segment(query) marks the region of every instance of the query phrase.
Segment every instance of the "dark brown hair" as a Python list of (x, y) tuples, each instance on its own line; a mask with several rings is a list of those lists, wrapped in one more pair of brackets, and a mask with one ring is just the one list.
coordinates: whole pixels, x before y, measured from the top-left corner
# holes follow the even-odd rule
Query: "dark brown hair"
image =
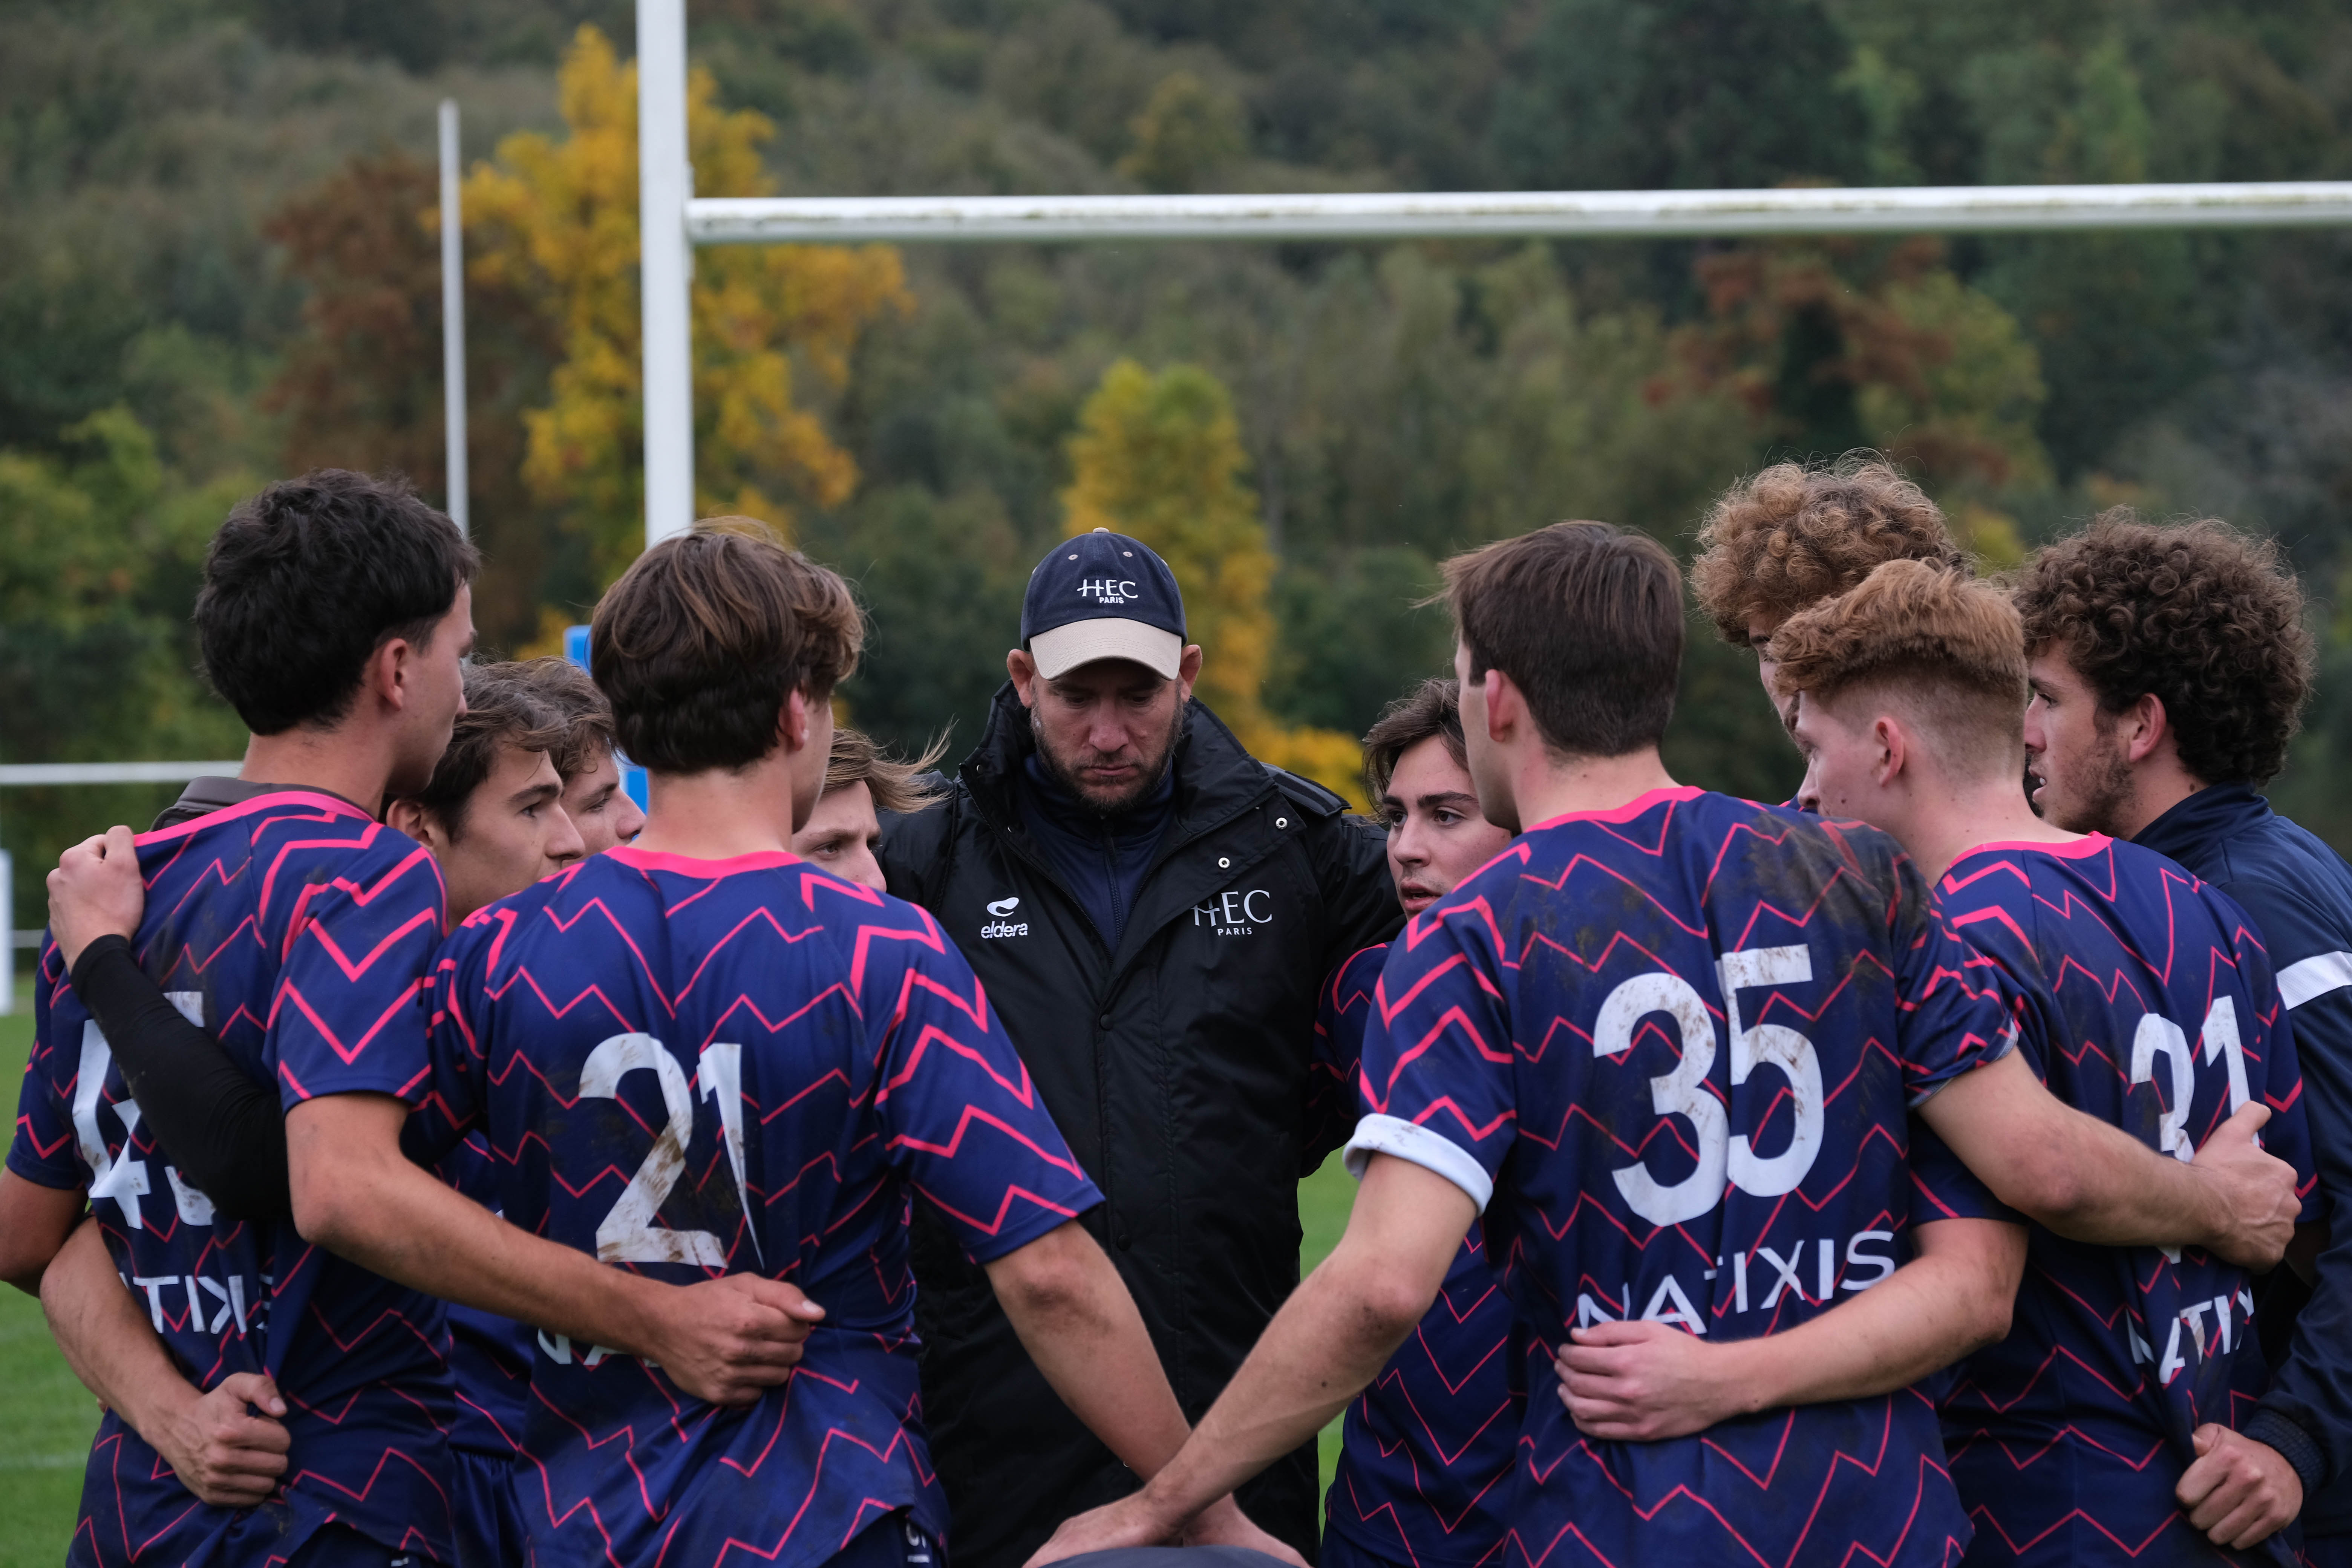
[(822, 791), (826, 794), (862, 782), (869, 787), (877, 811), (905, 814), (921, 811), (945, 798), (945, 792), (930, 785), (923, 777), (933, 770), (948, 747), (946, 732), (939, 734), (919, 756), (911, 761), (900, 761), (887, 753), (872, 737), (852, 727), (835, 727)]
[(2273, 542), (2249, 537), (2214, 518), (2165, 527), (2145, 523), (2125, 508), (2103, 512), (2085, 531), (2041, 551), (2021, 574), (2015, 595), (2031, 649), (2058, 648), (2097, 694), (2103, 716), (2113, 717), (2147, 693), (2161, 700), (2183, 767), (2203, 784), (2264, 784), (2281, 772), (2312, 686), (2315, 649), (2303, 622), (2300, 587)]
[(621, 749), (635, 762), (655, 772), (679, 773), (746, 767), (775, 747), (779, 711), (794, 689), (819, 702), (854, 668), (862, 641), (863, 619), (843, 579), (780, 542), (766, 526), (748, 518), (708, 520), (647, 550), (606, 594), (592, 617), (590, 664), (595, 681), (611, 702)]
[(1779, 691), (1832, 704), (1844, 692), (1864, 689), (1897, 695), (1922, 716), (1948, 765), (1972, 774), (1979, 763), (2015, 773), (2029, 693), (2023, 629), (2017, 611), (2000, 588), (1955, 570), (1909, 559), (1884, 563), (1853, 589), (1800, 612), (1782, 624), (1769, 642)]
[(1439, 739), (1455, 765), (1466, 768), (1466, 753), (1458, 702), (1459, 684), (1452, 679), (1435, 678), (1423, 680), (1409, 693), (1390, 702), (1362, 738), (1363, 774), (1368, 797), (1379, 812), (1398, 763), (1405, 752), (1433, 737)]
[(551, 752), (562, 743), (570, 728), (565, 713), (540, 694), (528, 665), (510, 663), (467, 666), (463, 675), (467, 711), (456, 721), (450, 741), (425, 787), (404, 797), (430, 814), (455, 842), (461, 837), (468, 803), (495, 768), (500, 750), (509, 747), (527, 752)]
[(1680, 574), (1670, 553), (1654, 540), (1604, 522), (1562, 521), (1453, 557), (1443, 564), (1444, 595), (1468, 657), (1471, 679), (1498, 668), (1519, 687), (1546, 743), (1555, 751), (1574, 755), (1615, 756), (1656, 743), (1673, 713), (1685, 634)]
[(1718, 498), (1700, 529), (1691, 574), (1695, 596), (1723, 638), (1738, 647), (1750, 644), (1750, 623), (1761, 618), (1775, 626), (1802, 609), (1853, 588), (1883, 562), (1897, 559), (1921, 560), (1962, 571), (1969, 565), (1940, 510), (1920, 488), (1883, 458), (1856, 453), (1832, 464), (1778, 463), (1738, 482)]
[(597, 767), (615, 747), (615, 729), (611, 706), (587, 672), (567, 658), (547, 655), (517, 665), (537, 696), (564, 716), (566, 734), (555, 748), (554, 763), (568, 785), (576, 777)]
[(422, 648), (479, 566), (479, 555), (447, 518), (417, 497), (405, 480), (322, 468), (268, 486), (234, 507), (210, 543), (193, 616), (207, 679), (255, 734), (274, 735), (299, 725), (332, 726), (349, 713), (368, 660), (389, 641), (400, 637)]

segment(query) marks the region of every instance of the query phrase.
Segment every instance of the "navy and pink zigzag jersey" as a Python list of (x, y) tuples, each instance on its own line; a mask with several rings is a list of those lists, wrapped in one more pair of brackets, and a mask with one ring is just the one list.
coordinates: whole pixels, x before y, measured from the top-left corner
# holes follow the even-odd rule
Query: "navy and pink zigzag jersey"
[[(109, 1413), (92, 1448), (72, 1562), (231, 1564), (281, 1562), (324, 1523), (339, 1521), (394, 1548), (449, 1559), (448, 1429), (455, 1417), (441, 1305), (305, 1243), (291, 1226), (230, 1222), (181, 1178), (148, 1133), (102, 1035), (75, 996), (54, 943), (40, 959), (35, 1037), (8, 1163), (23, 1178), (54, 1188), (88, 1188), (111, 1258), (187, 1377), (208, 1389), (237, 1371), (271, 1373), (289, 1406), (290, 1468), (280, 1491), (260, 1510), (240, 1512), (201, 1506), (136, 1433)], [(414, 1098), (425, 1079), (424, 986), (441, 932), (444, 887), (426, 848), (331, 795), (289, 790), (272, 793), (138, 839), (148, 901), (134, 945), (141, 966), (256, 1079), (276, 1082), (288, 1109), (312, 1096), (359, 1091)]]
[(1101, 1201), (1058, 1133), (970, 967), (925, 911), (774, 852), (711, 862), (619, 847), (473, 914), (443, 950), (432, 1044), (438, 1140), (478, 1125), (493, 1153), (498, 1205), (519, 1227), (678, 1285), (748, 1271), (794, 1283), (827, 1310), (792, 1380), (749, 1407), (722, 1409), (689, 1399), (657, 1369), (626, 1355), (538, 1333), (516, 1490), (538, 1564), (814, 1564), (832, 1556), (881, 1515), (902, 1509), (939, 1538), (949, 1525), (921, 1433), (908, 1237), (911, 1199), (929, 1203), (976, 1261), (992, 1261), (1045, 1235)]
[[(1326, 1525), (1372, 1556), (1400, 1563), (1466, 1568), (1499, 1560), (1507, 1520), (1504, 1509), (1523, 1415), (1524, 1380), (1516, 1313), (1486, 1260), (1482, 1229), (1474, 1226), (1458, 1250), (1432, 1309), (1344, 1417), (1342, 1449), (1326, 1506)], [(1318, 1035), (1352, 1082), (1388, 945), (1360, 950), (1326, 984), (1318, 1005)]]
[[(1952, 1473), (1978, 1530), (1969, 1562), (2113, 1563), (2231, 1562), (2189, 1524), (2173, 1495), (2200, 1424), (2236, 1425), (2267, 1384), (2247, 1272), (2198, 1249), (2112, 1248), (2071, 1242), (2034, 1225), (2010, 1337), (1966, 1361), (1943, 1419)], [(2315, 1187), (2293, 1044), (2268, 958), (2247, 917), (2225, 896), (2156, 852), (2095, 835), (2070, 845), (1987, 844), (1958, 858), (1934, 889), (1938, 910), (2014, 993), (2020, 1044), (2059, 1099), (2183, 1160), (2241, 1104), (2258, 1099), (2273, 1109), (2263, 1144), (2296, 1168), (2310, 1212)], [(2274, 1536), (2252, 1557), (2290, 1563), (2284, 1537)], [(1953, 1173), (1944, 1190), (1965, 1190), (1965, 1173)]]
[(1894, 843), (1872, 829), (1685, 788), (1666, 788), (1607, 813), (1570, 815), (1537, 826), (1392, 942), (1363, 1047), (1367, 1116), (1349, 1147), (1351, 1163), (1389, 1152), (1443, 1173), (1484, 1206), (1486, 1243), (1532, 1340), (1506, 1551), (1512, 1563), (1622, 1565), (1636, 1563), (1944, 1564), (1963, 1551), (1969, 1529), (1944, 1467), (1935, 1410), (1916, 1393), (1770, 1412), (1676, 1440), (1637, 1445), (1583, 1437), (1560, 1405), (1549, 1359), (1571, 1324), (1635, 1318), (1727, 1340), (1790, 1329), (1891, 1275), (1904, 1255), (1912, 1194), (1906, 1161), (1911, 1109), (1953, 1077), (2009, 1049), (2007, 999), (1962, 973), (1968, 954), (1930, 916), (1927, 888)]

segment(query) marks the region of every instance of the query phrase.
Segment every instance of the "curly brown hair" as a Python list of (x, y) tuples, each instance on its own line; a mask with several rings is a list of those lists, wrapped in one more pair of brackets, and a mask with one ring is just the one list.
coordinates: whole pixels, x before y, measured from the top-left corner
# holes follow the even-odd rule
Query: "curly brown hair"
[(1885, 560), (1914, 559), (1965, 572), (1970, 565), (1934, 501), (1890, 463), (1873, 454), (1853, 454), (1833, 463), (1773, 465), (1735, 484), (1717, 500), (1699, 530), (1691, 576), (1696, 597), (1724, 639), (1736, 646), (1749, 646), (1751, 623), (1760, 618), (1775, 626), (1798, 612), (1853, 587)]
[(2265, 784), (2282, 770), (2313, 682), (2315, 652), (2295, 577), (2274, 542), (2248, 536), (2216, 518), (2158, 527), (2119, 507), (2099, 515), (2084, 531), (2040, 552), (2021, 573), (2015, 592), (2030, 648), (2058, 647), (2096, 693), (2105, 714), (2118, 713), (2146, 694), (2161, 700), (2184, 769), (2204, 784)]

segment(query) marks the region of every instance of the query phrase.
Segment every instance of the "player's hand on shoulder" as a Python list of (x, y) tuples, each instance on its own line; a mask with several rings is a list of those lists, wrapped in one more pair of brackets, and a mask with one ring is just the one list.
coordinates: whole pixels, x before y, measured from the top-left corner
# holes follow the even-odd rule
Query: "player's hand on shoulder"
[(271, 1379), (263, 1373), (233, 1373), (213, 1390), (200, 1394), (191, 1386), (184, 1400), (174, 1400), (141, 1433), (163, 1458), (184, 1487), (205, 1503), (216, 1507), (248, 1508), (261, 1504), (275, 1491), (288, 1467), (289, 1435), (279, 1420), (288, 1408)]
[(1580, 1433), (1609, 1440), (1654, 1441), (1691, 1435), (1739, 1413), (1736, 1387), (1711, 1347), (1692, 1335), (1663, 1323), (1636, 1321), (1601, 1323), (1572, 1330), (1555, 1355), (1559, 1397)]
[(660, 1321), (649, 1355), (688, 1394), (713, 1404), (737, 1405), (754, 1403), (765, 1390), (783, 1383), (802, 1358), (803, 1342), (825, 1311), (793, 1285), (750, 1274), (738, 1274), (682, 1288), (663, 1288)]
[(2303, 1506), (2304, 1489), (2299, 1476), (2284, 1457), (2267, 1446), (2219, 1425), (2208, 1424), (2195, 1430), (2192, 1440), (2198, 1457), (2178, 1483), (2175, 1495), (2189, 1512), (2190, 1523), (2224, 1549), (2243, 1550), (2258, 1543), (2295, 1518)]
[(118, 826), (65, 850), (57, 868), (48, 873), (50, 929), (69, 971), (88, 943), (109, 933), (134, 937), (142, 916), (146, 891), (138, 863), (134, 835), (129, 826)]
[(1100, 1551), (1165, 1544), (1171, 1531), (1151, 1513), (1145, 1493), (1139, 1492), (1064, 1521), (1046, 1542), (1027, 1562), (1024, 1568), (1038, 1568), (1079, 1554)]
[(1202, 1510), (1181, 1533), (1180, 1542), (1184, 1546), (1236, 1546), (1259, 1552), (1298, 1568), (1308, 1568), (1303, 1557), (1286, 1543), (1254, 1524), (1230, 1494)]
[(2229, 1261), (2258, 1271), (2271, 1268), (2281, 1259), (2293, 1237), (2300, 1208), (2293, 1166), (2263, 1151), (2255, 1137), (2271, 1114), (2260, 1101), (2248, 1101), (2215, 1131), (2199, 1150), (2193, 1164), (2214, 1186), (2228, 1217), (2223, 1229), (2207, 1243), (2208, 1248)]

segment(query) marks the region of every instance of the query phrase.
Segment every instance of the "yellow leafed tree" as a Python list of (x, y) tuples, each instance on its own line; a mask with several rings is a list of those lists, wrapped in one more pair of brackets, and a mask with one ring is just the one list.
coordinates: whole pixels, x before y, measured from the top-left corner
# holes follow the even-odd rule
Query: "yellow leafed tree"
[[(634, 558), (642, 538), (642, 383), (635, 70), (593, 26), (582, 26), (560, 72), (560, 106), (568, 130), (562, 141), (523, 132), (502, 141), (494, 163), (478, 164), (465, 184), (473, 277), (542, 298), (560, 355), (547, 406), (529, 412), (524, 478), (537, 498), (562, 507), (593, 541), (598, 570), (608, 582)], [(910, 308), (899, 257), (891, 247), (728, 247), (698, 252), (692, 289), (698, 505), (706, 513), (735, 510), (785, 524), (792, 496), (827, 507), (845, 500), (856, 483), (856, 463), (793, 398), (793, 357), (837, 387), (859, 332), (884, 310)], [(695, 69), (688, 81), (689, 150), (700, 195), (766, 195), (758, 150), (774, 129), (759, 112), (722, 109), (709, 73)]]
[(1075, 480), (1064, 495), (1068, 534), (1104, 527), (1139, 539), (1162, 556), (1175, 574), (1184, 598), (1189, 639), (1205, 649), (1196, 695), (1229, 726), (1255, 756), (1317, 780), (1363, 806), (1359, 742), (1337, 731), (1283, 726), (1265, 710), (1261, 690), (1274, 649), (1275, 626), (1268, 600), (1276, 567), (1253, 491), (1243, 477), (1244, 453), (1229, 395), (1214, 376), (1195, 366), (1174, 365), (1154, 375), (1129, 359), (1111, 365), (1081, 412), (1079, 431), (1070, 442)]

